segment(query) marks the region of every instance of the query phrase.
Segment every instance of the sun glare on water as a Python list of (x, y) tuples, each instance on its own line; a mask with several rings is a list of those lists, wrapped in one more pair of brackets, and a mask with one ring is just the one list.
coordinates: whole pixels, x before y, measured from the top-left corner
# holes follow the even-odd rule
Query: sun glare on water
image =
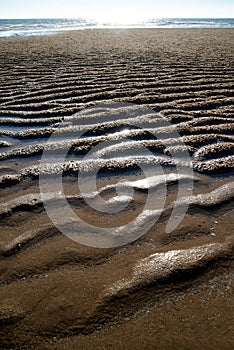
[(136, 24), (142, 21), (142, 17), (138, 14), (133, 12), (132, 9), (126, 10), (127, 9), (123, 10), (120, 10), (114, 11), (111, 13), (104, 13), (102, 12), (94, 14), (93, 19), (97, 21), (102, 24), (124, 25), (132, 24)]

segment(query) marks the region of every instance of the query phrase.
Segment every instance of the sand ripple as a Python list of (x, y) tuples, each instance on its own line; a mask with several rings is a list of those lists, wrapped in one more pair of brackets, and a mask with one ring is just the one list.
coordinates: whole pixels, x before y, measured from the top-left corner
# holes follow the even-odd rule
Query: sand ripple
[[(33, 344), (35, 336), (66, 336), (92, 333), (119, 322), (119, 327), (109, 328), (109, 332), (116, 332), (109, 343), (103, 343), (103, 348), (109, 348), (111, 342), (128, 335), (117, 348), (125, 349), (136, 324), (140, 324), (141, 337), (149, 331), (150, 335), (144, 344), (133, 343), (129, 348), (153, 348), (151, 332), (154, 323), (153, 337), (159, 342), (165, 328), (166, 339), (161, 348), (183, 348), (185, 343), (191, 348), (201, 348), (199, 340), (206, 323), (212, 318), (202, 340), (206, 348), (227, 348), (231, 341), (230, 300), (233, 257), (234, 137), (233, 106), (233, 69), (232, 30), (160, 31), (149, 30), (85, 31), (44, 37), (9, 39), (0, 39), (0, 59), (5, 64), (1, 67), (0, 82), (0, 233), (0, 306), (1, 340), (4, 348), (19, 348), (29, 340)], [(72, 221), (64, 207), (64, 193), (73, 212), (95, 227), (98, 241), (98, 232), (105, 229), (109, 235), (107, 245), (86, 246), (69, 239), (48, 218), (45, 207), (52, 202), (57, 219), (64, 223), (64, 228), (72, 233)], [(145, 232), (121, 247), (113, 243), (112, 227), (122, 240), (131, 235), (138, 229), (141, 234), (157, 215), (159, 219)], [(153, 190), (158, 191), (157, 206), (163, 203), (162, 208), (145, 207), (147, 196)], [(98, 333), (94, 333), (95, 344), (82, 346), (83, 336), (79, 336), (76, 345), (60, 345), (69, 348), (96, 348)], [(48, 182), (48, 189), (41, 195), (39, 184), (42, 174)], [(86, 188), (83, 193), (77, 183), (80, 173), (87, 179)], [(85, 225), (80, 225), (79, 235), (90, 240), (90, 233)], [(183, 342), (175, 342), (178, 335), (174, 335), (169, 346), (169, 334), (174, 328), (183, 338)], [(174, 214), (177, 225), (171, 233), (167, 229), (167, 223)], [(63, 191), (58, 191), (54, 183), (60, 174), (63, 180)], [(103, 207), (106, 211), (97, 212), (95, 206), (102, 198), (104, 202)], [(88, 180), (92, 174), (97, 174), (96, 187), (91, 186)], [(187, 342), (197, 327), (196, 345)], [(187, 323), (182, 322), (186, 308), (190, 310)], [(180, 219), (182, 208), (186, 208), (186, 216)], [(185, 303), (179, 314), (180, 302)], [(55, 349), (61, 349), (55, 339)], [(120, 212), (115, 211), (117, 207), (125, 208)], [(160, 193), (165, 190), (164, 202)], [(184, 328), (178, 331), (178, 323)], [(116, 336), (119, 328), (122, 336)], [(174, 320), (170, 328), (170, 317)], [(145, 328), (144, 316), (148, 322)]]

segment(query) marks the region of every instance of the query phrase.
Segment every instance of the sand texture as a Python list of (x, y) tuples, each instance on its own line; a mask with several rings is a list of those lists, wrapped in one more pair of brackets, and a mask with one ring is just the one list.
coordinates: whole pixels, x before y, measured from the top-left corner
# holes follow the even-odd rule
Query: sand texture
[[(234, 190), (234, 166), (233, 29), (143, 29), (113, 30), (85, 30), (38, 37), (2, 38), (0, 42), (0, 318), (0, 349), (131, 349), (232, 350), (234, 341), (233, 264), (234, 236), (233, 206)], [(73, 214), (82, 219), (75, 231), (70, 212), (65, 205), (64, 192)], [(95, 189), (90, 179), (91, 174), (97, 172), (98, 176)], [(56, 179), (63, 178), (63, 191), (56, 188)], [(39, 181), (46, 179), (46, 190), (41, 194)], [(77, 180), (82, 173), (85, 187), (78, 187)], [(101, 202), (105, 210), (98, 213), (94, 206)], [(147, 199), (154, 190), (157, 195), (157, 202)], [(54, 222), (46, 213), (47, 208), (52, 208)], [(86, 156), (94, 150), (93, 157)], [(142, 169), (146, 169), (147, 177), (143, 174)]]

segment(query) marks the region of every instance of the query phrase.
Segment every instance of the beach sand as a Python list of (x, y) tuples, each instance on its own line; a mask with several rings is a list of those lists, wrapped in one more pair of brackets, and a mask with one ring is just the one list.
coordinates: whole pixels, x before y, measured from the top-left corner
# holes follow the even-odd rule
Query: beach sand
[[(0, 272), (0, 341), (2, 349), (182, 349), (232, 349), (234, 341), (233, 266), (234, 229), (233, 214), (234, 125), (233, 120), (233, 29), (115, 29), (74, 31), (45, 36), (0, 39), (0, 194)], [(64, 191), (75, 214), (92, 225), (107, 228), (125, 225), (143, 212), (139, 238), (133, 240), (130, 225), (126, 246), (122, 236), (119, 245), (110, 234), (100, 248), (98, 239), (90, 238), (90, 247), (67, 238), (52, 222), (45, 211), (46, 204), (52, 202), (63, 221), (64, 212), (60, 194), (56, 198), (53, 175), (60, 171), (64, 174)], [(115, 184), (121, 180), (123, 189), (130, 185), (134, 190), (133, 200), (119, 213), (97, 213), (82, 198), (82, 194), (77, 185), (77, 173), (90, 168), (101, 168), (97, 182), (98, 194), (111, 201), (116, 195)], [(39, 186), (40, 158), (43, 150), (58, 152), (70, 151), (65, 167), (57, 162), (47, 167), (48, 177), (46, 198), (43, 204)], [(144, 212), (144, 206), (151, 187), (166, 188), (165, 202), (158, 221), (143, 233), (144, 227), (152, 218), (153, 204)], [(186, 195), (178, 200), (179, 207), (186, 206), (186, 216), (171, 233), (166, 229), (180, 187)], [(99, 155), (110, 156), (100, 164), (100, 157), (84, 164), (83, 156), (95, 146), (115, 141), (117, 145), (102, 148)], [(176, 143), (171, 131), (175, 125), (191, 162), (187, 164), (181, 154), (181, 143)], [(151, 181), (147, 186), (140, 168), (148, 165)], [(55, 140), (47, 140), (59, 125), (60, 131)], [(132, 152), (137, 160), (125, 159), (127, 149)], [(140, 146), (150, 150), (150, 155), (139, 154)], [(166, 174), (164, 179), (154, 183), (161, 170)], [(166, 124), (160, 129), (160, 118), (166, 119)], [(81, 139), (74, 141), (76, 133), (82, 135)], [(139, 125), (139, 129), (133, 128), (132, 124)], [(87, 177), (87, 189), (91, 185)], [(140, 110), (142, 119), (137, 120)]]

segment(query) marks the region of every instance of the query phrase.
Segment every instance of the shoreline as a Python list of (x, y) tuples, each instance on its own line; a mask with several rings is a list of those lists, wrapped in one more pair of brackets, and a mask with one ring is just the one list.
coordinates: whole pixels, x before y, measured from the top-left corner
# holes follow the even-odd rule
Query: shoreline
[(215, 31), (233, 31), (234, 27), (144, 27), (140, 27), (122, 26), (124, 27), (118, 26), (105, 26), (101, 27), (99, 27), (74, 29), (62, 30), (57, 30), (46, 33), (41, 33), (35, 34), (37, 33), (27, 34), (18, 34), (7, 36), (0, 36), (0, 40), (16, 39), (27, 38), (33, 38), (53, 36), (59, 36), (64, 34), (68, 34), (72, 35), (74, 33), (81, 32), (110, 31), (124, 31), (128, 30), (133, 31), (148, 31), (146, 30), (153, 31), (151, 30), (160, 31)]
[(89, 29), (93, 30), (106, 29), (142, 29), (146, 28), (157, 29), (172, 29), (180, 28), (184, 29), (189, 28), (195, 29), (200, 28), (204, 29), (209, 28), (234, 28), (234, 18), (171, 18), (151, 19), (135, 23), (121, 23), (101, 22), (97, 22), (90, 19), (78, 18), (37, 18), (35, 19), (0, 19), (0, 37), (9, 37), (45, 35), (62, 32), (78, 30), (84, 30)]

